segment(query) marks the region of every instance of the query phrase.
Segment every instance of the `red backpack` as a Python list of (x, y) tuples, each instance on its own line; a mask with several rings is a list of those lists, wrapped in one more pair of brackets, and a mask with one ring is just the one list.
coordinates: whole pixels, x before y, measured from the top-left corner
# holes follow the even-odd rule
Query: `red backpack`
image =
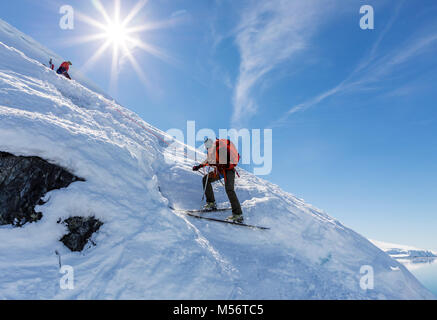
[(240, 155), (237, 150), (234, 144), (228, 139), (216, 139), (216, 166), (222, 169), (228, 170), (232, 170), (237, 166), (240, 159)]

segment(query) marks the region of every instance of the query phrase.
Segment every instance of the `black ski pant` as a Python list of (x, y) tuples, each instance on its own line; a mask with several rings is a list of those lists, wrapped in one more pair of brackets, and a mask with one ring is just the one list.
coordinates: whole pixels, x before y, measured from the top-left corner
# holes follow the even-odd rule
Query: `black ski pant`
[[(235, 181), (235, 170), (225, 170), (224, 173), (226, 177), (224, 177), (225, 183), (225, 189), (231, 205), (232, 209), (232, 213), (235, 215), (241, 215), (242, 211), (240, 203), (234, 189)], [(210, 172), (209, 175), (208, 182), (205, 189), (205, 185), (208, 175), (203, 176), (203, 186), (205, 190), (206, 202), (215, 202), (214, 191), (213, 193), (212, 183), (220, 180), (222, 178), (214, 172)]]

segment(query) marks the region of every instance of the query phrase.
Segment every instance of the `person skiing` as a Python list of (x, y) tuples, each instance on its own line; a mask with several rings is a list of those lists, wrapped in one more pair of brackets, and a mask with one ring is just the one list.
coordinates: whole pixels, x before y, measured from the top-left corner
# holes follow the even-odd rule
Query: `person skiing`
[(68, 73), (69, 69), (69, 67), (73, 64), (69, 61), (66, 61), (61, 64), (61, 66), (56, 70), (57, 74), (63, 75), (70, 80), (71, 80), (71, 78)]
[(52, 61), (52, 58), (50, 58), (49, 65), (50, 69), (53, 70), (54, 70), (54, 65)]
[(213, 189), (211, 184), (224, 178), (226, 192), (232, 207), (232, 215), (225, 220), (241, 223), (243, 222), (243, 215), (240, 203), (234, 189), (236, 171), (235, 166), (239, 163), (240, 156), (232, 142), (228, 139), (216, 139), (216, 142), (206, 137), (204, 144), (207, 150), (207, 159), (199, 165), (193, 166), (193, 171), (197, 171), (203, 167), (210, 166), (214, 168), (214, 170), (203, 177), (203, 187), (205, 191), (206, 201), (207, 202), (204, 209), (213, 211), (217, 209)]

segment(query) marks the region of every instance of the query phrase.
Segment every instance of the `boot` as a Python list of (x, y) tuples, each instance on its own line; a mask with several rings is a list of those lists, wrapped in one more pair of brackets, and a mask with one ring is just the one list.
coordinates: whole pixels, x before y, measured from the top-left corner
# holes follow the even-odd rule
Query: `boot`
[(217, 210), (217, 207), (216, 202), (207, 202), (205, 206), (202, 208), (207, 211), (212, 211)]
[(226, 217), (226, 221), (234, 222), (239, 223), (243, 223), (244, 219), (242, 214), (238, 214), (240, 215), (232, 215), (227, 218)]

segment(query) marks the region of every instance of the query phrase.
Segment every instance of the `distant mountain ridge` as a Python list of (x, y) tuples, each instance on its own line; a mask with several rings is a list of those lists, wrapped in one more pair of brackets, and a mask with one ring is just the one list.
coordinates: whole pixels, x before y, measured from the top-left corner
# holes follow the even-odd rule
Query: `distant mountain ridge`
[(379, 241), (373, 240), (369, 240), (374, 244), (392, 257), (398, 259), (403, 259), (426, 258), (437, 258), (437, 253), (432, 251), (433, 250), (420, 249), (410, 246), (396, 244)]

